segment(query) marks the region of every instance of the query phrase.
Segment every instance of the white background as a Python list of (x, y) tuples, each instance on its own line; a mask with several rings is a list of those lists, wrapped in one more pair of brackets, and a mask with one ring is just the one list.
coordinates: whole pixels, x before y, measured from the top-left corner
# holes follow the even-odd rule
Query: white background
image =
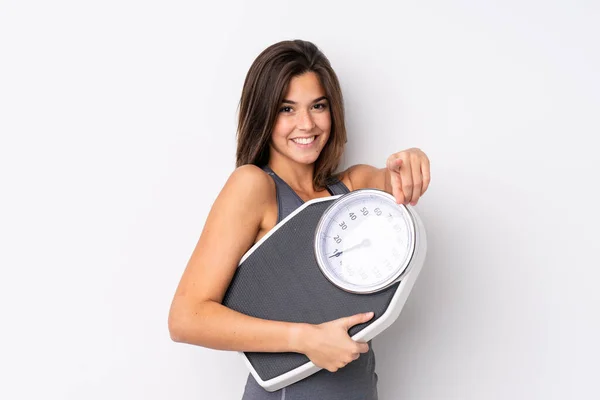
[(0, 344), (0, 399), (240, 399), (247, 372), (238, 354), (172, 343), (166, 323), (171, 299), (213, 201), (234, 167), (236, 112), (245, 74), (260, 50), (280, 40), (299, 38), (313, 41), (325, 52), (338, 74), (345, 94), (349, 139), (343, 166), (364, 162), (382, 167), (390, 152), (420, 146), (431, 158), (433, 184), (417, 207), (427, 227), (429, 246), (427, 262), (398, 321), (375, 340), (380, 399), (597, 399), (600, 350), (598, 271), (598, 169), (594, 156), (600, 130), (600, 6), (595, 1), (417, 1), (353, 3), (344, 2), (234, 1), (224, 2), (119, 0), (115, 1), (0, 1), (0, 274), (1, 339)]

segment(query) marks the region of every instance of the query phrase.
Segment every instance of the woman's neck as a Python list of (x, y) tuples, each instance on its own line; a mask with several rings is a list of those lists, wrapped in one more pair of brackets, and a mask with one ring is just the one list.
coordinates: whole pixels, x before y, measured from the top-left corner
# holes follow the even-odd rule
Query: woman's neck
[(294, 162), (288, 159), (283, 160), (277, 157), (272, 157), (268, 164), (271, 169), (291, 187), (296, 191), (299, 191), (308, 194), (314, 193), (315, 192), (313, 184), (314, 172), (314, 164), (302, 164)]

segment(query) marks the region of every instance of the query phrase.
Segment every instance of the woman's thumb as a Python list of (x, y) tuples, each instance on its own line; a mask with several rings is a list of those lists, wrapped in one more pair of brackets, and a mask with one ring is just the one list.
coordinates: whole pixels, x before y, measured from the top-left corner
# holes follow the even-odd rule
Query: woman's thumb
[(367, 322), (368, 321), (373, 317), (374, 313), (372, 312), (368, 312), (366, 313), (356, 314), (346, 318), (345, 323), (346, 329), (349, 329), (354, 326), (358, 324)]
[(391, 155), (386, 161), (386, 167), (391, 171), (398, 171), (400, 166), (402, 165), (403, 161), (401, 158), (397, 158), (395, 155)]

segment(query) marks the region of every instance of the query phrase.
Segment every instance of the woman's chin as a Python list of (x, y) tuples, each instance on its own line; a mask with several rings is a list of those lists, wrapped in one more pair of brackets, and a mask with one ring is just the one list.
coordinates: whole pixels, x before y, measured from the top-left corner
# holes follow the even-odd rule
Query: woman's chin
[(316, 155), (312, 155), (308, 156), (308, 155), (293, 157), (292, 159), (299, 164), (303, 164), (308, 165), (314, 164), (318, 158), (319, 154), (314, 154)]

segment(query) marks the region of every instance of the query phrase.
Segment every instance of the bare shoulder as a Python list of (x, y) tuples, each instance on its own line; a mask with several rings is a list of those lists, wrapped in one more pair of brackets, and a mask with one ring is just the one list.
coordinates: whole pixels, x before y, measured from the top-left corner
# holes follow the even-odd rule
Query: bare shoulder
[(364, 188), (383, 188), (385, 181), (385, 173), (383, 169), (379, 169), (373, 166), (366, 164), (356, 164), (347, 169), (340, 174), (340, 178), (342, 181), (351, 191)]
[(238, 167), (234, 170), (227, 181), (223, 189), (226, 195), (233, 194), (238, 200), (243, 199), (261, 202), (264, 198), (268, 198), (270, 193), (274, 191), (274, 184), (268, 174), (258, 167), (254, 165), (249, 164)]
[(272, 214), (273, 205), (276, 201), (276, 191), (274, 181), (267, 173), (257, 166), (249, 164), (236, 168), (229, 177), (214, 203), (206, 223), (212, 227), (216, 221), (227, 226), (238, 225), (238, 229), (247, 230), (251, 227), (257, 237), (265, 228), (265, 221), (268, 222), (270, 214)]
[(238, 167), (230, 176), (214, 204), (211, 213), (230, 213), (247, 226), (257, 227), (254, 238), (256, 242), (277, 223), (276, 187), (274, 181), (265, 171), (254, 165), (249, 164)]

